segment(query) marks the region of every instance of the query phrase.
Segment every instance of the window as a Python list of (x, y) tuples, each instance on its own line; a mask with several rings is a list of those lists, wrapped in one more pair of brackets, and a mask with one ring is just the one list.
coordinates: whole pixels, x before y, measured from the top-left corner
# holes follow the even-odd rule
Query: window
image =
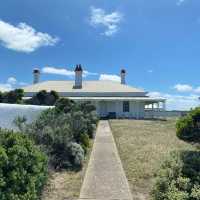
[(129, 112), (129, 101), (124, 101), (123, 104), (123, 112)]

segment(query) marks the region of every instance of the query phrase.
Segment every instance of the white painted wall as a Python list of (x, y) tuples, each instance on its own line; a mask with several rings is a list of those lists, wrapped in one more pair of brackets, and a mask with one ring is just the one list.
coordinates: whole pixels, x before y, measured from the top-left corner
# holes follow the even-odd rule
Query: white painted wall
[(110, 112), (116, 112), (117, 118), (135, 118), (139, 119), (140, 118), (144, 118), (144, 103), (142, 102), (134, 101), (130, 101), (130, 112), (125, 113), (124, 111), (123, 113), (123, 101), (98, 101), (92, 103), (96, 106), (97, 112), (101, 117), (106, 117), (109, 113)]
[(13, 121), (17, 116), (21, 116), (21, 117), (25, 116), (27, 118), (27, 122), (31, 122), (36, 119), (39, 114), (46, 109), (50, 108), (50, 106), (42, 106), (26, 105), (12, 104), (8, 104), (0, 103), (0, 127), (2, 128), (13, 129), (15, 130), (16, 128), (13, 123)]
[[(130, 101), (130, 112), (126, 113), (123, 112), (123, 101), (117, 101), (119, 100), (113, 101), (100, 101), (94, 100), (90, 102), (96, 107), (97, 114), (101, 117), (105, 117), (108, 116), (109, 112), (116, 112), (116, 117), (119, 118), (135, 118), (140, 119), (144, 118), (145, 114), (144, 109), (145, 103), (141, 101)], [(79, 102), (78, 99), (77, 102)]]

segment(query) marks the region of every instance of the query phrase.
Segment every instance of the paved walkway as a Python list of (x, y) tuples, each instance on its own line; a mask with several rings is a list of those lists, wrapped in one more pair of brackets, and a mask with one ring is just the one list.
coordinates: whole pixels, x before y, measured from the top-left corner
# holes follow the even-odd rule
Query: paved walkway
[(131, 193), (129, 189), (128, 183), (120, 160), (111, 130), (108, 121), (100, 121), (99, 124), (93, 148), (87, 170), (85, 176), (80, 195), (80, 200), (128, 200), (132, 199)]

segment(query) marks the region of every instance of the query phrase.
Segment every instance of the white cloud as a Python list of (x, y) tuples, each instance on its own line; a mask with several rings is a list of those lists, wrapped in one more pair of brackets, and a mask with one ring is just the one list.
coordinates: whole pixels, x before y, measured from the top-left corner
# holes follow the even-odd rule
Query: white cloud
[(121, 80), (120, 76), (112, 74), (100, 74), (99, 80), (102, 81), (106, 80), (111, 81), (120, 82)]
[(200, 105), (200, 102), (198, 98), (199, 97), (198, 95), (194, 95), (192, 94), (187, 96), (179, 95), (174, 95), (165, 93), (155, 92), (151, 92), (148, 94), (152, 97), (161, 98), (166, 98), (167, 100), (166, 102), (167, 110), (190, 110), (192, 108), (196, 107)]
[(194, 90), (195, 92), (196, 93), (200, 93), (200, 87), (198, 87)]
[(9, 91), (13, 89), (13, 88), (17, 83), (17, 79), (14, 77), (9, 77), (6, 82), (7, 83), (0, 83), (0, 91), (3, 92)]
[(149, 69), (151, 70), (146, 71), (149, 73), (153, 73), (153, 70)]
[(15, 77), (9, 77), (7, 81), (7, 83), (13, 85), (17, 83), (17, 81)]
[(200, 93), (200, 86), (195, 89), (194, 90), (195, 93)]
[(177, 3), (178, 7), (179, 6), (185, 2), (185, 0), (178, 0)]
[(98, 75), (98, 73), (89, 72), (84, 70), (83, 72), (83, 76), (86, 77), (92, 75)]
[(25, 86), (29, 84), (25, 82), (19, 82), (18, 84), (21, 86)]
[(187, 84), (177, 84), (174, 86), (174, 90), (175, 89), (179, 92), (192, 92), (193, 91), (193, 87)]
[(22, 86), (28, 85), (27, 83), (23, 82), (18, 82), (16, 78), (14, 77), (9, 77), (6, 82), (7, 83), (0, 83), (0, 91), (3, 92), (9, 91), (14, 89), (16, 88), (20, 88)]
[[(42, 68), (42, 72), (48, 74), (53, 74), (62, 75), (70, 77), (74, 76), (75, 74), (74, 70), (68, 70), (64, 68), (48, 67), (49, 66)], [(87, 71), (84, 70), (83, 73), (83, 77), (86, 77), (92, 75), (97, 75), (97, 73), (94, 73)]]
[(9, 91), (13, 89), (11, 84), (6, 83), (4, 84), (0, 84), (0, 92), (4, 92)]
[(117, 33), (119, 29), (119, 25), (122, 20), (123, 17), (121, 13), (116, 11), (108, 14), (103, 9), (99, 8), (91, 7), (91, 10), (90, 23), (93, 27), (102, 26), (104, 26), (106, 28), (103, 34), (104, 35), (108, 36), (112, 36), (113, 34)]
[(42, 67), (42, 72), (45, 73), (50, 74), (54, 74), (68, 76), (74, 76), (74, 71), (69, 70), (61, 68), (49, 67), (44, 67), (43, 69)]
[(200, 93), (200, 86), (195, 88), (195, 87), (192, 86), (188, 84), (177, 84), (172, 88), (175, 89), (179, 92), (185, 92), (196, 93)]
[(33, 28), (25, 23), (20, 23), (16, 26), (0, 20), (0, 41), (2, 45), (9, 49), (15, 50), (16, 51), (30, 53), (43, 46), (51, 46), (55, 45), (58, 41), (58, 38), (55, 37), (55, 38), (46, 33), (38, 32)]

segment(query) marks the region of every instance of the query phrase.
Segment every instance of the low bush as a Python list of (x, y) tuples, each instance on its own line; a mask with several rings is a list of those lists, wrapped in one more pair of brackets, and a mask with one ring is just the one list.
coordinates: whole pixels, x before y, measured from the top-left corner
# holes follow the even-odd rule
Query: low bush
[(0, 200), (39, 200), (39, 195), (42, 189), (47, 177), (47, 157), (42, 153), (40, 151), (27, 136), (20, 133), (14, 133), (10, 131), (0, 130)]
[(69, 148), (70, 152), (71, 160), (72, 165), (79, 168), (81, 166), (82, 166), (84, 159), (84, 151), (82, 147), (80, 147), (82, 146), (74, 142), (73, 142), (69, 144)]
[(71, 142), (75, 142), (74, 137), (70, 128), (70, 126), (68, 122), (72, 119), (70, 119), (70, 114), (60, 113), (59, 114), (54, 110), (56, 109), (49, 109), (45, 111), (41, 114), (41, 115), (36, 121), (31, 124), (22, 127), (26, 127), (21, 131), (28, 133), (30, 137), (34, 140), (36, 144), (41, 146), (41, 147), (46, 153), (49, 157), (49, 164), (55, 168), (57, 169), (62, 168), (78, 167), (82, 167), (82, 163), (73, 166), (74, 160), (73, 152), (71, 148)]
[(79, 142), (77, 143), (80, 143), (85, 153), (87, 153), (87, 150), (90, 145), (90, 140), (88, 134), (83, 133), (83, 134), (80, 135)]
[(200, 108), (195, 108), (197, 109), (192, 110), (187, 116), (183, 117), (178, 120), (176, 125), (177, 131), (176, 130), (177, 136), (177, 137), (185, 141), (191, 142), (200, 143)]
[(26, 124), (24, 118), (19, 119), (18, 117), (15, 121), (15, 123), (22, 132), (28, 133), (30, 137), (34, 140), (36, 144), (41, 146), (42, 149), (46, 152), (49, 157), (49, 164), (53, 167), (57, 169), (62, 168), (81, 168), (83, 164), (84, 156), (87, 152), (90, 143), (88, 138), (93, 136), (96, 128), (97, 118), (93, 109), (88, 110), (88, 114), (84, 114), (81, 109), (80, 111), (82, 105), (65, 99), (60, 99), (56, 104), (55, 108), (49, 109), (43, 112), (36, 121), (30, 124)]
[(65, 98), (62, 98), (58, 99), (55, 105), (56, 109), (57, 112), (61, 112), (68, 113), (72, 111), (75, 105), (75, 104), (72, 100)]
[(153, 199), (158, 200), (199, 200), (200, 198), (200, 152), (196, 151), (190, 152), (191, 151), (187, 152), (176, 152), (172, 153), (170, 157), (164, 162), (158, 174), (154, 188), (152, 193)]

